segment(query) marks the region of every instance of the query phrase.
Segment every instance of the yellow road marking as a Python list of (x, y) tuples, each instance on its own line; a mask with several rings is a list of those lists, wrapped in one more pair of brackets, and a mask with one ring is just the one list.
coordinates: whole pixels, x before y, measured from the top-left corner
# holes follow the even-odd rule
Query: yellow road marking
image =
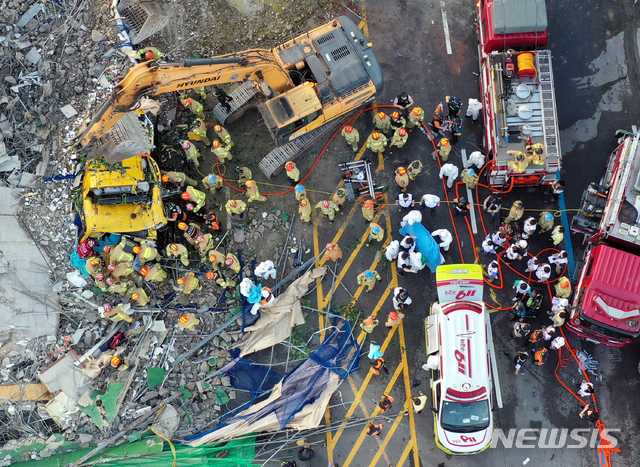
[(413, 448), (414, 442), (409, 442), (411, 443), (407, 444), (401, 456), (399, 461), (396, 466), (397, 467), (403, 467), (405, 462), (408, 457), (409, 454)]
[[(419, 455), (417, 443), (417, 435), (415, 427), (415, 415), (413, 410), (409, 410), (409, 421), (411, 437), (410, 439), (414, 446), (413, 455), (414, 453), (414, 465), (419, 465)], [(401, 322), (399, 332), (400, 348), (403, 362), (407, 362), (407, 351), (404, 330)], [(412, 397), (411, 392), (411, 384), (409, 376), (408, 368), (407, 366), (407, 371), (403, 373), (404, 377), (405, 394), (408, 401), (411, 401)]]
[[(316, 258), (320, 253), (318, 234), (318, 226), (314, 224), (313, 230), (314, 252)], [(322, 277), (316, 278), (317, 286), (316, 290), (317, 296), (317, 303), (320, 303), (324, 298), (322, 283)], [(319, 329), (324, 329), (324, 316), (322, 313), (318, 313), (319, 325)]]
[[(397, 423), (393, 423), (389, 430), (370, 465), (370, 466), (375, 467), (377, 464), (382, 454), (384, 454), (387, 461), (390, 466), (391, 463), (386, 452), (386, 448), (394, 434), (401, 421), (404, 417), (404, 412), (400, 412), (394, 421)], [(412, 405), (410, 400), (407, 400), (403, 408), (411, 413)]]
[[(373, 311), (371, 312), (370, 316), (376, 318), (378, 312), (384, 304), (392, 290), (398, 285), (392, 280), (387, 287), (385, 291), (381, 297)], [(357, 339), (358, 344), (361, 346), (366, 336), (366, 331), (361, 331)]]

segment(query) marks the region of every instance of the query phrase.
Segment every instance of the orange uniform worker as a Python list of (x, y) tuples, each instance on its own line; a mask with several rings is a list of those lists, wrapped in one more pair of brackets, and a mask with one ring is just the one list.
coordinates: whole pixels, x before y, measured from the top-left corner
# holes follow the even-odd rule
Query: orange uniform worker
[(324, 256), (324, 260), (326, 261), (330, 260), (335, 262), (340, 259), (342, 259), (343, 253), (338, 244), (326, 243), (326, 251)]
[(294, 162), (290, 161), (291, 162), (287, 162), (285, 166), (286, 172), (287, 177), (291, 180), (292, 183), (297, 184), (300, 178), (300, 170), (299, 170)]
[(299, 206), (299, 210), (298, 210), (300, 217), (303, 222), (310, 222), (311, 218), (311, 207), (308, 200), (306, 198), (301, 200), (300, 199)]
[(371, 372), (375, 374), (376, 375), (380, 375), (380, 370), (384, 371), (388, 376), (389, 372), (389, 371), (386, 365), (385, 361), (383, 357), (378, 357), (380, 358), (370, 360), (371, 370)]
[(367, 201), (363, 204), (362, 211), (363, 216), (367, 222), (372, 222), (375, 214), (374, 205), (372, 201)]
[(397, 184), (400, 188), (402, 192), (406, 192), (409, 182), (409, 177), (406, 168), (402, 167), (399, 167), (395, 172), (395, 180)]
[(377, 326), (379, 323), (379, 321), (375, 319), (371, 316), (368, 317), (361, 323), (360, 324), (361, 329), (368, 334), (372, 332)]

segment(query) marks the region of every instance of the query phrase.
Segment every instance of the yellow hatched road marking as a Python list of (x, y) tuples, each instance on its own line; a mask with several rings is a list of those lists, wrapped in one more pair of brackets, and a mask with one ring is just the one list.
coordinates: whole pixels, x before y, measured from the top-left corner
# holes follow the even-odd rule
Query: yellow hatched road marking
[[(415, 415), (413, 410), (409, 410), (409, 421), (411, 437), (409, 443), (414, 445), (413, 453), (414, 457), (414, 465), (419, 465), (419, 454), (417, 442), (417, 435), (415, 425)], [(401, 322), (399, 332), (400, 348), (403, 362), (407, 362), (407, 351), (404, 330)], [(408, 368), (403, 374), (404, 378), (405, 393), (407, 401), (411, 402), (412, 397), (411, 392), (411, 384), (409, 376)]]
[[(397, 286), (395, 279), (390, 282), (382, 296), (378, 302), (378, 303), (370, 315), (370, 316), (377, 317), (378, 312), (384, 304), (392, 290)], [(361, 346), (367, 334), (363, 331), (361, 331), (357, 339), (358, 344)]]
[(407, 459), (409, 454), (413, 448), (417, 441), (411, 440), (412, 441), (408, 444), (407, 444), (401, 456), (399, 461), (396, 466), (397, 467), (402, 467)]
[(381, 455), (385, 455), (385, 460), (386, 458), (388, 464), (391, 465), (391, 463), (386, 453), (386, 448), (394, 434), (401, 421), (404, 417), (404, 415), (408, 410), (411, 414), (411, 400), (407, 400), (404, 405), (405, 411), (399, 413), (389, 430), (370, 465), (371, 467), (375, 467), (380, 459)]

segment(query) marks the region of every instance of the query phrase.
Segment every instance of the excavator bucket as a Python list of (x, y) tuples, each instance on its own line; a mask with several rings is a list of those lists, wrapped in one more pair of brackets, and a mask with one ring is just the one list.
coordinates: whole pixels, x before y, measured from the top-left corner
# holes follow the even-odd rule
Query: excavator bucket
[(137, 114), (133, 112), (128, 112), (115, 124), (107, 134), (94, 143), (87, 146), (87, 156), (92, 159), (103, 157), (106, 162), (111, 164), (119, 162), (139, 154), (145, 154), (156, 147), (152, 144), (151, 138), (143, 127)]
[(163, 29), (169, 22), (169, 17), (165, 15), (163, 11), (155, 0), (121, 0), (118, 4), (117, 9), (122, 18), (125, 25), (128, 29), (130, 38), (133, 45), (137, 45), (144, 40)]

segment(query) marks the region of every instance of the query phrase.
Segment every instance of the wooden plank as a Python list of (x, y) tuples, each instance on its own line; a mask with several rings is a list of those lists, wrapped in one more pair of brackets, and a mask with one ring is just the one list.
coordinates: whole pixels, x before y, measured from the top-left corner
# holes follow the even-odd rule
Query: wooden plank
[(16, 384), (7, 384), (5, 385), (0, 385), (0, 404), (6, 403), (9, 401), (13, 402), (32, 401), (48, 401), (52, 399), (52, 397), (47, 388), (44, 384), (26, 384), (22, 385)]

